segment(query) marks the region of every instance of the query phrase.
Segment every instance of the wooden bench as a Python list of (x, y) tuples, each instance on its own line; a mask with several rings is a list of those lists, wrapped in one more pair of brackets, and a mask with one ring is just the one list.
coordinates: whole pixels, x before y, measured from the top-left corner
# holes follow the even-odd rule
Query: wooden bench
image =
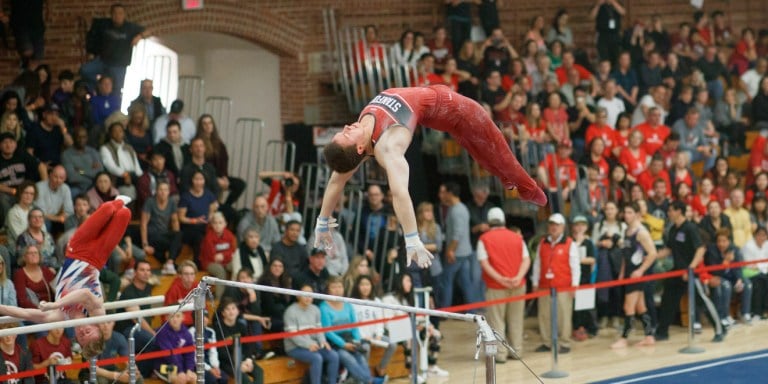
[[(280, 356), (267, 360), (261, 360), (257, 362), (264, 372), (264, 384), (300, 384), (307, 373), (309, 366), (290, 357), (286, 356)], [(409, 373), (405, 366), (405, 357), (403, 348), (399, 346), (389, 365), (387, 372), (391, 379), (407, 377)], [(380, 348), (374, 348), (371, 353), (370, 366), (373, 367), (381, 360), (384, 350)], [(159, 384), (163, 381), (154, 378), (144, 379), (144, 384)], [(230, 383), (234, 383), (234, 379), (230, 379)]]

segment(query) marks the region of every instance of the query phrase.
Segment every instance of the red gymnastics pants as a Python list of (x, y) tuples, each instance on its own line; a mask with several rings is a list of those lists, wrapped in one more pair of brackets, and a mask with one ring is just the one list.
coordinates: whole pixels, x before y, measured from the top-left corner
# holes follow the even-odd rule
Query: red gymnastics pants
[(541, 206), (547, 203), (546, 195), (520, 164), (512, 152), (502, 133), (482, 106), (475, 101), (452, 91), (446, 86), (433, 86), (429, 88), (437, 92), (437, 99), (433, 111), (423, 119), (423, 124), (432, 128), (449, 133), (482, 167), (501, 179), (502, 185), (508, 189), (517, 188), (521, 198)]
[(104, 267), (112, 252), (124, 236), (131, 217), (131, 213), (121, 200), (114, 200), (103, 204), (79, 227), (69, 242), (65, 253), (67, 258), (84, 261), (100, 270)]

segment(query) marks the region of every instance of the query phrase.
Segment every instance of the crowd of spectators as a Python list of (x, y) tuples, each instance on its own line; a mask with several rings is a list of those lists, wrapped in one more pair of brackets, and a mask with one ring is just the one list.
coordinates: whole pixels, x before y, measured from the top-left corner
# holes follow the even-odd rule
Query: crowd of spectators
[[(121, 195), (130, 195), (137, 222), (128, 232), (100, 276), (109, 300), (151, 296), (156, 273), (178, 275), (166, 295), (166, 305), (182, 301), (195, 285), (200, 272), (237, 281), (426, 307), (448, 307), (458, 300), (467, 303), (664, 271), (768, 258), (768, 146), (763, 135), (752, 142), (747, 169), (735, 169), (728, 158), (748, 153), (747, 133), (768, 130), (768, 31), (733, 33), (723, 12), (697, 13), (668, 33), (662, 15), (628, 25), (620, 20), (626, 12), (618, 0), (599, 0), (590, 11), (598, 35), (596, 47), (576, 45), (566, 9), (556, 12), (549, 27), (543, 14), (532, 19), (523, 39), (506, 37), (492, 1), (481, 1), (480, 14), (487, 40), (470, 41), (471, 3), (449, 2), (446, 26), (436, 26), (429, 37), (409, 29), (389, 48), (394, 72), (382, 76), (410, 76), (411, 85), (443, 84), (483, 105), (513, 146), (521, 162), (540, 182), (550, 198), (545, 232), (527, 243), (517, 231), (506, 229), (508, 216), (498, 208), (487, 184), (475, 183), (471, 189), (446, 179), (416, 209), (420, 239), (437, 258), (427, 271), (406, 265), (400, 230), (386, 188), (376, 184), (366, 186), (365, 200), (358, 212), (345, 205), (337, 208), (339, 247), (331, 251), (313, 248), (313, 238), (306, 239), (300, 189), (307, 181), (280, 169), (259, 174), (269, 192), (252, 198), (252, 208), (239, 213), (233, 208), (245, 189), (244, 175), (228, 174), (229, 155), (212, 115), (185, 116), (183, 100), (162, 100), (153, 95), (153, 80), (142, 80), (141, 93), (125, 114), (120, 110), (122, 85), (132, 46), (149, 32), (126, 19), (126, 7), (113, 4), (110, 18), (94, 20), (88, 38), (89, 62), (77, 71), (61, 70), (55, 90), (35, 24), (15, 37), (25, 70), (0, 96), (0, 211), (7, 241), (0, 249), (0, 302), (29, 308), (52, 299), (49, 287), (62, 261), (67, 239), (96, 207)], [(334, 382), (337, 374), (365, 383), (383, 383), (395, 345), (380, 325), (348, 331), (287, 338), (283, 346), (248, 344), (241, 362), (231, 362), (225, 346), (206, 353), (206, 383), (226, 382), (238, 363), (247, 382), (260, 382), (263, 375), (255, 361), (283, 352), (310, 365), (312, 383), (319, 383), (322, 372)], [(300, 330), (383, 318), (386, 314), (365, 308), (240, 289), (216, 290), (217, 309), (205, 331), (207, 341), (272, 332)], [(680, 280), (663, 282), (661, 309), (656, 308), (653, 283), (597, 291), (597, 309), (574, 312), (570, 295), (558, 294), (560, 352), (568, 353), (572, 345), (624, 320), (625, 331), (614, 347), (623, 347), (633, 316), (643, 322), (647, 344), (667, 338), (686, 285)], [(738, 319), (746, 324), (764, 316), (768, 300), (768, 263), (702, 274), (698, 288), (712, 298), (714, 311), (706, 311), (719, 342)], [(73, 352), (66, 332), (55, 331), (35, 340), (30, 357), (9, 338), (0, 339), (0, 357), (21, 367), (41, 367), (55, 362), (48, 351), (55, 347)], [(190, 344), (191, 316), (172, 316), (163, 330), (153, 329), (150, 319), (141, 319), (136, 346), (146, 351)], [(494, 327), (508, 334), (519, 358), (527, 351), (522, 338), (522, 302), (503, 310), (492, 306), (486, 314)], [(143, 377), (155, 375), (173, 382), (195, 382), (193, 359), (180, 355), (164, 361), (138, 364)], [(125, 354), (131, 320), (101, 326), (107, 343), (103, 359)], [(430, 336), (427, 376), (449, 376), (437, 363), (440, 347), (439, 320), (419, 325), (420, 337)], [(539, 301), (540, 351), (551, 350), (549, 295)], [(98, 369), (100, 381), (127, 381), (127, 375), (114, 366)], [(366, 27), (366, 43), (375, 56), (384, 52), (374, 26)], [(371, 348), (385, 348), (384, 359), (370, 371), (368, 361)], [(730, 312), (732, 297), (741, 302), (738, 313)], [(149, 257), (161, 263), (160, 271), (152, 271)], [(433, 288), (429, 301), (419, 291), (424, 287)], [(191, 260), (177, 261), (187, 246)], [(505, 350), (496, 357), (500, 363), (508, 358)], [(35, 9), (20, 11), (29, 18)]]

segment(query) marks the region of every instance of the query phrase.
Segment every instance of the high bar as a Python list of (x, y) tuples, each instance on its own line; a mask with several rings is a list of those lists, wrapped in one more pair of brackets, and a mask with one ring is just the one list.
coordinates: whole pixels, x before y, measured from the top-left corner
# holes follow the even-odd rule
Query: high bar
[(187, 304), (182, 307), (178, 305), (174, 305), (130, 312), (125, 312), (92, 317), (82, 318), (56, 322), (30, 325), (7, 329), (0, 329), (0, 337), (5, 336), (34, 333), (48, 331), (52, 329), (63, 328), (102, 323), (112, 321), (129, 320), (141, 317), (147, 317), (171, 314), (178, 311), (183, 312), (194, 311), (194, 304)]
[(387, 304), (370, 300), (364, 300), (303, 291), (255, 284), (244, 283), (219, 279), (214, 277), (206, 276), (201, 280), (210, 285), (219, 285), (235, 287), (295, 296), (302, 296), (327, 301), (337, 301), (360, 305), (399, 311), (420, 315), (424, 315), (458, 320), (472, 322), (477, 322), (484, 317), (480, 315), (457, 313), (400, 305)]
[[(135, 306), (148, 305), (161, 304), (165, 301), (165, 297), (161, 295), (149, 297), (116, 301), (110, 302), (104, 304), (104, 309), (108, 311), (109, 310), (125, 308)], [(2, 316), (0, 319), (0, 324), (4, 324), (22, 321), (24, 320), (9, 316)]]

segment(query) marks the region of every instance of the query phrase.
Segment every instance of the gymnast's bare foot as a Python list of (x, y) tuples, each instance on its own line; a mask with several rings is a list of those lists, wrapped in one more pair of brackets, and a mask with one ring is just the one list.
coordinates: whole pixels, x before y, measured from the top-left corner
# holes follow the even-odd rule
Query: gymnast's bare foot
[(620, 339), (613, 343), (611, 346), (612, 349), (622, 349), (627, 347), (627, 340), (624, 338), (620, 338)]
[(655, 340), (654, 336), (652, 336), (648, 335), (650, 336), (645, 336), (645, 338), (639, 342), (634, 345), (638, 347), (647, 346), (651, 346), (655, 344)]

